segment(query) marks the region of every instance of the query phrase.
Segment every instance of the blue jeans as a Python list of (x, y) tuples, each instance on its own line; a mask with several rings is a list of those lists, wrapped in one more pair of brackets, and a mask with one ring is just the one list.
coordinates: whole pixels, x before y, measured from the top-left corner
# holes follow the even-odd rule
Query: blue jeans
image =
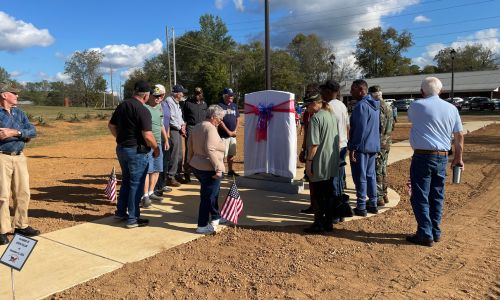
[(333, 190), (334, 196), (341, 196), (343, 193), (345, 171), (345, 167), (346, 163), (345, 160), (347, 151), (347, 147), (345, 147), (340, 149), (339, 164), (339, 171), (338, 176), (333, 178)]
[(122, 180), (115, 215), (123, 217), (127, 215), (127, 208), (128, 210), (128, 218), (127, 223), (132, 224), (136, 222), (140, 215), (140, 210), (139, 206), (144, 188), (145, 178), (147, 174), (148, 164), (148, 157), (146, 153), (137, 153), (137, 147), (125, 147), (117, 146), (116, 150), (117, 156), (122, 172)]
[(411, 203), (417, 223), (417, 236), (424, 239), (439, 239), (441, 234), (440, 226), (444, 201), (445, 185), (446, 176), (447, 156), (417, 154), (413, 154), (410, 170), (411, 186), (412, 193), (411, 198)]
[(203, 227), (207, 225), (209, 220), (209, 217), (211, 214), (212, 220), (216, 220), (220, 219), (218, 201), (221, 179), (213, 179), (212, 176), (216, 175), (215, 171), (205, 171), (192, 168), (192, 170), (195, 176), (199, 181), (201, 185), (200, 194), (200, 201), (198, 221), (198, 226)]
[(356, 188), (357, 203), (356, 208), (359, 210), (366, 210), (366, 198), (368, 195), (368, 206), (377, 208), (377, 190), (376, 173), (375, 164), (377, 153), (365, 153), (355, 152), (356, 162), (350, 162), (352, 175)]

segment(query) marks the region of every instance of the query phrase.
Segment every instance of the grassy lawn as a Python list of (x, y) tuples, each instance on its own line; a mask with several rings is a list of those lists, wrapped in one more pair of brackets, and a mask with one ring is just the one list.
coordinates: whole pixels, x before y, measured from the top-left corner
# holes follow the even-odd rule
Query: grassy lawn
[(49, 121), (55, 120), (61, 114), (63, 115), (65, 120), (69, 120), (76, 115), (80, 120), (84, 118), (86, 114), (95, 118), (96, 116), (101, 115), (105, 115), (110, 116), (114, 110), (112, 109), (93, 108), (77, 107), (48, 106), (23, 105), (19, 105), (20, 108), (33, 118), (33, 122), (37, 121), (40, 116), (46, 121), (51, 122)]

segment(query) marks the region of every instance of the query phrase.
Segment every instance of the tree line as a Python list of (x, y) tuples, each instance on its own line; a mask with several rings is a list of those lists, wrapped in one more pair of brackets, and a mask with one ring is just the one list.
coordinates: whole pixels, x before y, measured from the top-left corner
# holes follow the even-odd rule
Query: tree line
[[(271, 64), (272, 89), (289, 91), (299, 95), (303, 94), (304, 87), (310, 82), (320, 82), (331, 77), (340, 82), (361, 76), (368, 78), (451, 72), (451, 48), (442, 49), (434, 58), (435, 65), (428, 65), (422, 68), (414, 64), (404, 54), (414, 45), (412, 34), (406, 31), (399, 33), (392, 26), (384, 30), (380, 27), (364, 29), (359, 32), (355, 50), (353, 54), (356, 60), (354, 65), (333, 60), (337, 51), (315, 34), (297, 34), (285, 48), (271, 50)], [(200, 29), (187, 32), (175, 40), (176, 48), (177, 82), (192, 90), (197, 86), (203, 87), (207, 102), (212, 103), (218, 102), (224, 87), (232, 87), (239, 95), (265, 89), (264, 45), (258, 41), (239, 45), (228, 33), (227, 27), (220, 17), (206, 14), (199, 18)], [(73, 105), (86, 107), (102, 105), (107, 83), (104, 77), (102, 68), (103, 54), (94, 50), (75, 52), (65, 63), (65, 73), (71, 78), (71, 83), (42, 81), (25, 83), (20, 98), (31, 100), (40, 105), (62, 105), (64, 97), (69, 97)], [(123, 87), (125, 98), (132, 95), (134, 81), (145, 80), (154, 83), (163, 83), (169, 90), (172, 74), (169, 58), (172, 49), (170, 44), (170, 49), (164, 49), (162, 53), (146, 60), (142, 67), (132, 72)], [(494, 51), (480, 44), (475, 44), (457, 48), (453, 60), (455, 72), (498, 69)], [(11, 80), (10, 75), (0, 65), (0, 81)], [(116, 102), (108, 100), (108, 104)], [(115, 96), (107, 95), (109, 99)]]

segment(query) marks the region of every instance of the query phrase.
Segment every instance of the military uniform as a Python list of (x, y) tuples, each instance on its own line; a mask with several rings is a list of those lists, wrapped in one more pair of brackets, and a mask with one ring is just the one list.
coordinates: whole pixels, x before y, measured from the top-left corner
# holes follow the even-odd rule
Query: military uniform
[(381, 149), (377, 156), (376, 161), (377, 192), (378, 201), (378, 205), (382, 206), (386, 203), (388, 203), (387, 192), (387, 183), (386, 179), (388, 158), (391, 142), (392, 144), (391, 134), (393, 130), (394, 121), (391, 107), (383, 100), (380, 100), (380, 141)]

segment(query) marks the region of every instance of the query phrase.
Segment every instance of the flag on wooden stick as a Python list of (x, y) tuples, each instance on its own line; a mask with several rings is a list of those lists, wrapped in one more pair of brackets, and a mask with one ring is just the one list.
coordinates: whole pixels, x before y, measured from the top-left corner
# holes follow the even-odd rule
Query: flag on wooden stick
[(221, 213), (221, 217), (231, 222), (236, 224), (238, 223), (238, 219), (241, 214), (243, 210), (243, 202), (238, 191), (237, 187), (235, 182), (233, 181), (230, 188), (229, 192), (222, 207)]
[(107, 185), (104, 191), (104, 192), (106, 196), (112, 203), (116, 201), (117, 193), (117, 182), (115, 170), (115, 167), (113, 167), (112, 171), (109, 177)]

